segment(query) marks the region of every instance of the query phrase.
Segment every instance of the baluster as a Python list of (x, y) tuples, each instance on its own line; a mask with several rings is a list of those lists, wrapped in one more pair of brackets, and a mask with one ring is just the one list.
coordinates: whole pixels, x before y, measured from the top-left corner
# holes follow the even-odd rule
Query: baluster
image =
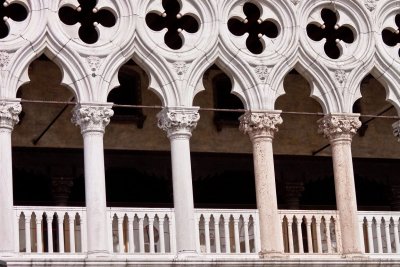
[(31, 215), (25, 215), (25, 231), (26, 237), (25, 235), (26, 245), (26, 251), (27, 253), (31, 253)]
[(209, 221), (209, 215), (204, 215), (205, 234), (205, 239), (206, 253), (210, 253), (211, 252), (210, 245), (210, 238)]
[(395, 243), (395, 247), (396, 253), (399, 253), (400, 244), (399, 243), (399, 232), (398, 234), (399, 226), (399, 222), (397, 218), (395, 217), (393, 218), (394, 226), (394, 233)]
[(160, 253), (165, 254), (165, 236), (164, 223), (165, 217), (159, 217), (159, 233), (160, 249)]
[(294, 249), (293, 234), (292, 227), (293, 221), (293, 217), (287, 216), (287, 221), (288, 223), (287, 228), (289, 244), (289, 253), (294, 253)]
[(59, 216), (58, 217), (58, 229), (59, 245), (59, 251), (60, 253), (64, 253), (64, 230), (63, 217)]
[(368, 249), (369, 253), (374, 253), (373, 235), (372, 230), (372, 219), (367, 217), (366, 219), (367, 221), (367, 227), (368, 243)]
[(296, 221), (298, 237), (299, 253), (304, 253), (303, 241), (302, 230), (301, 223), (302, 225), (302, 219), (300, 218), (296, 218)]
[(80, 216), (81, 235), (82, 245), (82, 252), (87, 252), (87, 230), (86, 215), (86, 211), (84, 211)]
[(201, 252), (201, 248), (200, 235), (200, 226), (201, 216), (203, 215), (199, 214), (197, 217), (196, 224), (195, 222), (196, 228), (196, 243), (198, 251)]
[(123, 228), (124, 215), (122, 214), (117, 214), (118, 233), (118, 237), (119, 253), (123, 253), (124, 251)]
[(144, 239), (144, 217), (142, 218), (138, 218), (139, 222), (139, 239), (140, 253), (144, 253), (145, 252)]
[(307, 216), (306, 221), (307, 234), (308, 248), (308, 253), (314, 253), (313, 248), (312, 239), (312, 235), (311, 228), (312, 218), (308, 217)]
[(236, 253), (240, 253), (241, 251), (240, 252), (240, 247), (239, 230), (239, 218), (234, 217), (234, 233), (235, 237), (234, 235), (235, 245), (235, 251)]
[(75, 225), (74, 218), (71, 214), (69, 217), (69, 222), (70, 244), (70, 253), (75, 253)]
[(225, 239), (226, 253), (231, 253), (230, 241), (230, 237), (229, 224), (230, 218), (228, 214), (226, 219), (225, 217), (224, 220), (224, 225)]
[(15, 249), (14, 247), (15, 252), (21, 252), (20, 249), (20, 220), (21, 212), (17, 211), (15, 219), (16, 219), (15, 224), (16, 225), (14, 237), (16, 241), (15, 244)]
[(128, 215), (128, 227), (129, 245), (129, 251), (130, 253), (134, 253), (135, 252), (134, 239), (134, 234), (133, 225), (134, 217)]
[(246, 253), (250, 253), (250, 249), (249, 236), (249, 216), (244, 217), (243, 215), (244, 230), (245, 240), (245, 251)]
[(39, 212), (36, 212), (36, 227), (37, 245), (37, 251), (38, 253), (42, 253), (43, 251), (42, 234), (42, 219), (40, 215), (39, 217)]
[(378, 249), (378, 253), (383, 253), (382, 241), (381, 226), (381, 220), (377, 219), (376, 220), (376, 225), (377, 241)]
[(327, 244), (327, 251), (328, 253), (332, 253), (332, 249), (331, 234), (331, 230), (330, 225), (331, 221), (328, 217), (328, 219), (325, 219), (326, 236)]
[(214, 216), (214, 220), (215, 236), (215, 241), (216, 249), (216, 253), (221, 253), (221, 249), (220, 236), (220, 229), (219, 225), (220, 217), (218, 217)]
[(48, 241), (48, 251), (49, 253), (53, 253), (53, 234), (52, 227), (53, 215), (49, 214), (47, 214), (47, 223)]
[(364, 235), (364, 219), (360, 219), (362, 220), (359, 220), (360, 232), (359, 236), (360, 240), (360, 245), (363, 252), (366, 252), (365, 240)]
[(387, 253), (392, 253), (391, 243), (390, 232), (389, 228), (390, 226), (390, 217), (388, 218), (384, 218), (385, 222), (384, 221), (385, 225), (385, 231), (386, 239)]
[(154, 215), (150, 215), (148, 218), (148, 220), (149, 226), (148, 224), (149, 230), (149, 237), (150, 253), (155, 253), (154, 236)]
[[(171, 213), (169, 216), (168, 220), (169, 230), (169, 240), (170, 252), (172, 253), (176, 253), (176, 241), (175, 224), (175, 218), (174, 213)], [(197, 235), (199, 232), (200, 231), (197, 231)], [(198, 236), (197, 239), (198, 240), (199, 240)], [(199, 245), (198, 248), (199, 250)]]
[(317, 217), (315, 218), (316, 226), (317, 243), (317, 251), (318, 253), (322, 253), (322, 245), (321, 230), (320, 225), (321, 227), (321, 223), (320, 223), (322, 218)]

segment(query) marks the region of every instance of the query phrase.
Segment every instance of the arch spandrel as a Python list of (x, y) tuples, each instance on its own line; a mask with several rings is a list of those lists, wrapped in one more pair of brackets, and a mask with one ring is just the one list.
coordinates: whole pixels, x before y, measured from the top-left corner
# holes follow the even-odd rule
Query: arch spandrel
[[(373, 58), (375, 49), (375, 42), (372, 37), (373, 27), (369, 12), (365, 6), (363, 1), (349, 1), (341, 0), (335, 1), (324, 1), (305, 1), (301, 3), (299, 7), (300, 43), (300, 55), (302, 62), (312, 62), (312, 66), (308, 67), (310, 72), (314, 72), (313, 77), (320, 79), (320, 85), (314, 88), (321, 91), (312, 93), (318, 98), (324, 98), (330, 102), (325, 103), (328, 112), (351, 112), (352, 106), (349, 100), (357, 96), (357, 91), (359, 88), (353, 86), (360, 83), (362, 78), (368, 74), (369, 70), (369, 65)], [(330, 39), (332, 36), (336, 36), (334, 40)]]
[(18, 88), (25, 83), (29, 82), (28, 71), (29, 64), (40, 54), (39, 47), (44, 41), (45, 32), (47, 19), (46, 18), (47, 13), (43, 1), (23, 0), (8, 1), (6, 5), (1, 7), (6, 10), (12, 6), (20, 9), (25, 12), (22, 17), (18, 18), (12, 15), (2, 18), (1, 22), (7, 29), (2, 35), (0, 39), (0, 98), (15, 98)]

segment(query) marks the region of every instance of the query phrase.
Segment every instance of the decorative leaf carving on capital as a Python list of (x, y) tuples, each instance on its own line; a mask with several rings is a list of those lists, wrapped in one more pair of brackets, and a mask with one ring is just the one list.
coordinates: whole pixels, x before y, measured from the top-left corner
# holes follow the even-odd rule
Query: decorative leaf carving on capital
[(240, 122), (240, 129), (243, 133), (248, 134), (252, 138), (256, 136), (265, 136), (273, 139), (275, 133), (278, 132), (278, 125), (282, 125), (283, 121), (280, 113), (271, 113), (265, 112), (267, 113), (257, 112), (247, 112), (239, 118)]
[(19, 115), (22, 111), (22, 107), (20, 103), (2, 101), (4, 102), (0, 102), (0, 129), (4, 129), (4, 128), (12, 130), (14, 127), (19, 121)]
[(327, 115), (318, 121), (319, 125), (319, 130), (317, 131), (321, 134), (325, 134), (323, 135), (330, 140), (341, 139), (350, 139), (356, 134), (358, 129), (360, 128), (362, 124), (358, 117), (354, 116), (342, 115)]
[(169, 137), (172, 135), (181, 133), (186, 135), (190, 135), (193, 130), (195, 129), (200, 118), (198, 111), (193, 109), (165, 109), (159, 112), (157, 116), (158, 120), (158, 127), (163, 130), (166, 131)]
[(114, 113), (111, 106), (95, 106), (97, 105), (90, 106), (82, 105), (78, 105), (73, 112), (72, 122), (77, 126), (81, 126), (81, 133), (83, 134), (89, 132), (99, 132), (104, 133), (106, 126), (110, 123), (110, 119)]
[(376, 8), (377, 4), (377, 2), (380, 0), (365, 0), (365, 5), (370, 12), (371, 10), (371, 12)]

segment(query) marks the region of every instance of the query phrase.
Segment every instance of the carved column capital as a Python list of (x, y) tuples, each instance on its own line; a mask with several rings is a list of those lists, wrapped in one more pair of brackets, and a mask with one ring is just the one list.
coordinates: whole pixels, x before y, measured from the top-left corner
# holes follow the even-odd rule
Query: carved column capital
[(251, 139), (259, 137), (263, 137), (274, 138), (275, 133), (278, 132), (278, 125), (282, 124), (283, 122), (280, 111), (260, 112), (254, 112), (248, 111), (243, 115), (239, 118), (240, 122), (240, 130), (244, 133), (249, 135)]
[(174, 136), (186, 136), (190, 137), (193, 130), (195, 129), (200, 118), (198, 111), (199, 108), (196, 107), (190, 108), (173, 107), (163, 108), (163, 110), (157, 114), (158, 123), (158, 127), (163, 130), (167, 132), (168, 137), (170, 138)]
[(22, 111), (22, 107), (19, 101), (19, 100), (12, 101), (8, 100), (0, 100), (0, 129), (2, 129), (13, 130), (14, 126), (19, 122), (19, 115)]
[(362, 123), (359, 119), (359, 114), (327, 114), (322, 119), (318, 120), (319, 126), (319, 133), (322, 134), (331, 141), (339, 140), (344, 140), (351, 141), (353, 136), (357, 133), (357, 130), (361, 127)]
[(88, 132), (95, 132), (104, 133), (106, 126), (110, 123), (110, 119), (114, 113), (112, 109), (112, 104), (78, 104), (73, 111), (73, 116), (71, 121), (77, 126), (81, 126), (81, 133), (84, 134)]

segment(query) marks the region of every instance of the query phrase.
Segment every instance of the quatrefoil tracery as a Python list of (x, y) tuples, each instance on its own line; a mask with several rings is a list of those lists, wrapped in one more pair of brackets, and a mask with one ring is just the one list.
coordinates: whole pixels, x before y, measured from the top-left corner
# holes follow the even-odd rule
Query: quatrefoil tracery
[[(400, 14), (397, 14), (395, 18), (395, 23), (397, 27), (396, 31), (390, 28), (385, 28), (382, 32), (382, 38), (385, 44), (391, 47), (393, 47), (400, 43)], [(400, 56), (400, 49), (398, 52), (399, 58)]]
[(22, 21), (26, 19), (28, 14), (26, 8), (22, 5), (18, 3), (15, 3), (9, 4), (7, 0), (0, 0), (0, 39), (7, 37), (10, 31), (9, 27), (6, 23), (8, 19), (11, 19), (15, 21)]
[(116, 23), (116, 18), (112, 12), (106, 9), (100, 9), (100, 10), (96, 8), (97, 0), (78, 0), (79, 6), (75, 8), (73, 8), (67, 5), (60, 8), (59, 12), (59, 16), (62, 22), (67, 25), (74, 25), (79, 22), (81, 25), (78, 32), (80, 39), (84, 42), (88, 44), (92, 44), (98, 41), (99, 37), (99, 34), (95, 27), (99, 24), (105, 27), (113, 27)]
[(278, 28), (275, 23), (270, 20), (261, 20), (261, 12), (259, 8), (253, 3), (248, 2), (243, 5), (243, 11), (246, 16), (246, 19), (231, 18), (228, 22), (228, 28), (231, 33), (237, 36), (241, 36), (248, 32), (248, 36), (246, 41), (246, 45), (250, 52), (254, 54), (261, 54), (265, 48), (262, 39), (264, 35), (270, 38), (276, 38), (279, 34)]
[(176, 0), (162, 0), (162, 5), (164, 9), (164, 12), (160, 14), (160, 12), (154, 11), (151, 12), (146, 15), (146, 23), (150, 29), (156, 31), (160, 31), (166, 28), (167, 31), (164, 37), (164, 41), (167, 46), (172, 49), (177, 50), (183, 47), (183, 39), (182, 32), (185, 31), (189, 33), (196, 33), (199, 29), (199, 24), (197, 20), (191, 15), (183, 15), (180, 13), (181, 9), (180, 3)]
[(329, 9), (325, 8), (321, 12), (321, 17), (325, 24), (313, 23), (307, 25), (307, 33), (310, 38), (315, 41), (320, 41), (325, 38), (326, 40), (324, 47), (325, 52), (327, 56), (333, 59), (338, 59), (342, 53), (338, 45), (342, 41), (346, 43), (353, 43), (355, 39), (353, 32), (350, 27), (346, 26), (340, 26), (337, 24), (338, 20), (337, 14), (333, 11)]

